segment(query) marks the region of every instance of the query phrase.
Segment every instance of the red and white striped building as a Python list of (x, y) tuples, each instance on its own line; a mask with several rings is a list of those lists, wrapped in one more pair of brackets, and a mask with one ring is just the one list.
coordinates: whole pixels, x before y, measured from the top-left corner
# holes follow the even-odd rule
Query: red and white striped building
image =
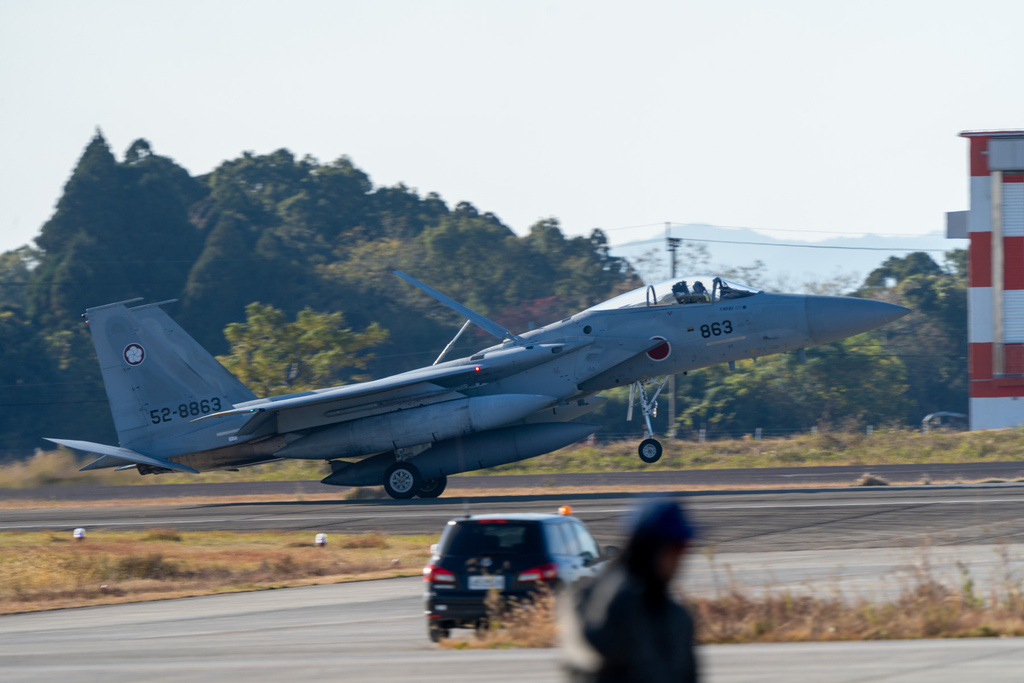
[(1008, 131), (971, 131), (962, 133), (970, 142), (970, 210), (947, 214), (947, 238), (969, 238), (968, 275), (969, 406), (971, 430), (1013, 427), (1024, 424), (1024, 130)]

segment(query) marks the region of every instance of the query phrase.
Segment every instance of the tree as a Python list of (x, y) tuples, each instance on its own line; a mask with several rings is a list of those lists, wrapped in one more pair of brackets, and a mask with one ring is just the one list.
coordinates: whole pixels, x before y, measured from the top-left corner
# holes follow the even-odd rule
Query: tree
[(48, 334), (30, 321), (21, 310), (0, 307), (0, 434), (3, 438), (0, 448), (0, 460), (28, 455), (35, 449), (47, 445), (41, 437), (74, 433), (77, 439), (104, 440), (113, 437), (112, 423), (99, 379), (99, 371), (87, 332), (81, 324), (75, 329)]
[(915, 405), (907, 419), (917, 424), (928, 413), (944, 410), (967, 413), (968, 406), (966, 250), (956, 250), (947, 253), (942, 268), (925, 253), (915, 253), (904, 258), (892, 257), (869, 275), (859, 293), (906, 306), (912, 310), (911, 314), (879, 330), (887, 352), (901, 359), (908, 369), (908, 396)]
[(288, 323), (283, 312), (273, 307), (254, 302), (246, 306), (246, 322), (228, 324), (224, 333), (230, 347), (229, 354), (217, 358), (258, 396), (270, 396), (304, 391), (365, 379), (363, 375), (350, 371), (365, 368), (372, 355), (362, 352), (386, 340), (387, 332), (374, 322), (360, 333), (344, 327), (344, 316), (340, 313), (318, 313), (306, 308), (299, 312), (294, 322)]
[[(707, 428), (712, 433), (751, 433), (758, 427), (770, 430), (799, 431), (821, 424), (839, 424), (850, 421), (862, 424), (885, 424), (904, 417), (910, 404), (903, 394), (906, 387), (906, 369), (898, 359), (885, 353), (882, 345), (867, 334), (805, 350), (806, 362), (801, 362), (796, 354), (786, 354), (759, 359), (757, 363), (745, 363), (735, 372), (729, 372), (724, 365), (691, 374), (683, 384), (681, 422), (692, 429)], [(694, 381), (703, 387), (694, 398), (686, 396)]]
[(913, 252), (904, 257), (890, 257), (879, 267), (870, 273), (865, 281), (864, 286), (876, 288), (888, 286), (887, 281), (892, 281), (897, 285), (908, 277), (917, 276), (939, 276), (944, 274), (943, 270), (935, 263), (927, 253), (921, 252)]
[[(194, 178), (142, 138), (134, 141), (119, 162), (98, 130), (72, 171), (56, 210), (36, 240), (38, 247), (0, 255), (0, 307), (11, 313), (0, 358), (10, 370), (29, 373), (8, 378), (11, 385), (41, 387), (15, 391), (47, 424), (61, 424), (63, 432), (106, 443), (115, 439), (87, 327), (75, 324), (85, 308), (135, 297), (156, 301), (178, 298), (181, 303), (167, 311), (214, 354), (230, 351), (223, 329), (247, 318), (246, 306), (256, 300), (298, 325), (310, 323), (302, 309), (343, 316), (330, 324), (374, 345), (373, 355), (353, 348), (351, 364), (323, 375), (309, 347), (284, 350), (295, 339), (278, 339), (276, 350), (252, 348), (238, 366), (249, 382), (273, 392), (347, 381), (364, 374), (387, 375), (431, 363), (464, 320), (391, 273), (399, 268), (521, 332), (532, 322), (541, 326), (639, 284), (627, 262), (610, 255), (605, 235), (597, 229), (587, 237), (565, 237), (555, 219), (540, 221), (522, 238), (493, 215), (463, 201), (451, 210), (437, 193), (422, 195), (404, 184), (374, 189), (369, 176), (345, 156), (328, 164), (281, 149), (266, 155), (245, 154), (224, 162), (212, 173)], [(455, 358), (492, 342), (467, 333), (451, 352)], [(0, 419), (16, 436), (18, 425), (34, 424), (31, 419), (5, 420), (7, 412)], [(295, 364), (298, 372), (291, 380), (279, 373)]]
[(28, 302), (28, 288), (31, 277), (31, 268), (38, 262), (38, 253), (29, 246), (25, 246), (0, 254), (0, 306), (8, 307), (26, 310)]
[(40, 249), (38, 268), (34, 268), (28, 302), (35, 321), (52, 324), (79, 316), (85, 308), (139, 296), (159, 300), (177, 295), (201, 246), (201, 235), (189, 219), (189, 207), (205, 196), (205, 189), (170, 159), (153, 154), (146, 140), (135, 141), (129, 151), (130, 162), (118, 163), (99, 131), (90, 142), (66, 185), (54, 215), (44, 226), (36, 242)]

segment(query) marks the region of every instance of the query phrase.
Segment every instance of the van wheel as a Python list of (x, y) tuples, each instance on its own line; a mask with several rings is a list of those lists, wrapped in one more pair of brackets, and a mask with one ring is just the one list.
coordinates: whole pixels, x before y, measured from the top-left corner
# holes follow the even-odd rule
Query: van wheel
[(432, 642), (437, 643), (444, 638), (448, 638), (450, 634), (450, 630), (433, 623), (428, 622), (428, 636)]
[(390, 497), (396, 499), (408, 499), (415, 496), (421, 485), (421, 476), (416, 467), (408, 462), (400, 461), (391, 465), (386, 471), (383, 484), (385, 490)]

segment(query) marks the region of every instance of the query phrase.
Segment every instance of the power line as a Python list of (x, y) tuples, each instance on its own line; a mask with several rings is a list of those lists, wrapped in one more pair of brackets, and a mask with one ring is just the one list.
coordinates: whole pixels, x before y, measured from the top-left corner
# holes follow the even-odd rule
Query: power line
[(640, 228), (658, 226), (663, 226), (665, 222), (655, 223), (645, 224), (630, 226), (624, 226), (612, 228), (597, 228), (604, 232), (609, 232), (621, 230), (637, 229)]
[[(720, 240), (683, 237), (683, 242), (695, 242), (742, 245), (773, 247), (804, 248), (817, 249), (850, 250), (893, 252), (920, 252), (945, 253), (956, 249), (928, 249), (905, 247), (867, 247), (839, 246), (808, 244), (770, 243), (743, 241)], [(634, 242), (633, 244), (661, 243), (665, 239), (660, 237)]]
[(713, 243), (734, 244), (760, 246), (820, 249), (851, 250), (882, 251), (922, 252), (945, 253), (951, 250), (941, 249), (927, 249), (903, 247), (859, 247), (804, 244), (768, 243), (740, 241), (711, 240), (705, 239), (683, 238), (690, 241)]
[[(891, 237), (921, 237), (928, 236), (917, 233), (908, 233), (886, 232), (873, 233), (868, 231), (848, 232), (843, 231), (823, 230), (752, 228), (744, 226), (727, 226), (704, 223), (690, 223), (669, 221), (670, 225), (674, 227), (706, 227), (730, 230), (746, 230), (756, 232), (772, 232), (838, 235), (871, 235)], [(599, 228), (604, 232), (610, 232), (648, 227), (662, 226), (665, 222), (628, 226), (609, 228)]]

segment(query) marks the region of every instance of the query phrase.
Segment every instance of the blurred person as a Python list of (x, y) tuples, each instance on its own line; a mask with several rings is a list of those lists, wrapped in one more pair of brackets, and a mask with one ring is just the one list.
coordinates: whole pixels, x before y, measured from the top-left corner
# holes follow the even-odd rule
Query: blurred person
[(596, 579), (573, 590), (560, 605), (560, 624), (569, 681), (574, 683), (647, 682), (692, 682), (697, 680), (693, 620), (684, 607), (669, 595), (669, 586), (681, 562), (693, 533), (681, 508), (673, 501), (652, 501), (638, 508), (630, 518), (628, 539), (622, 554), (607, 563)]

